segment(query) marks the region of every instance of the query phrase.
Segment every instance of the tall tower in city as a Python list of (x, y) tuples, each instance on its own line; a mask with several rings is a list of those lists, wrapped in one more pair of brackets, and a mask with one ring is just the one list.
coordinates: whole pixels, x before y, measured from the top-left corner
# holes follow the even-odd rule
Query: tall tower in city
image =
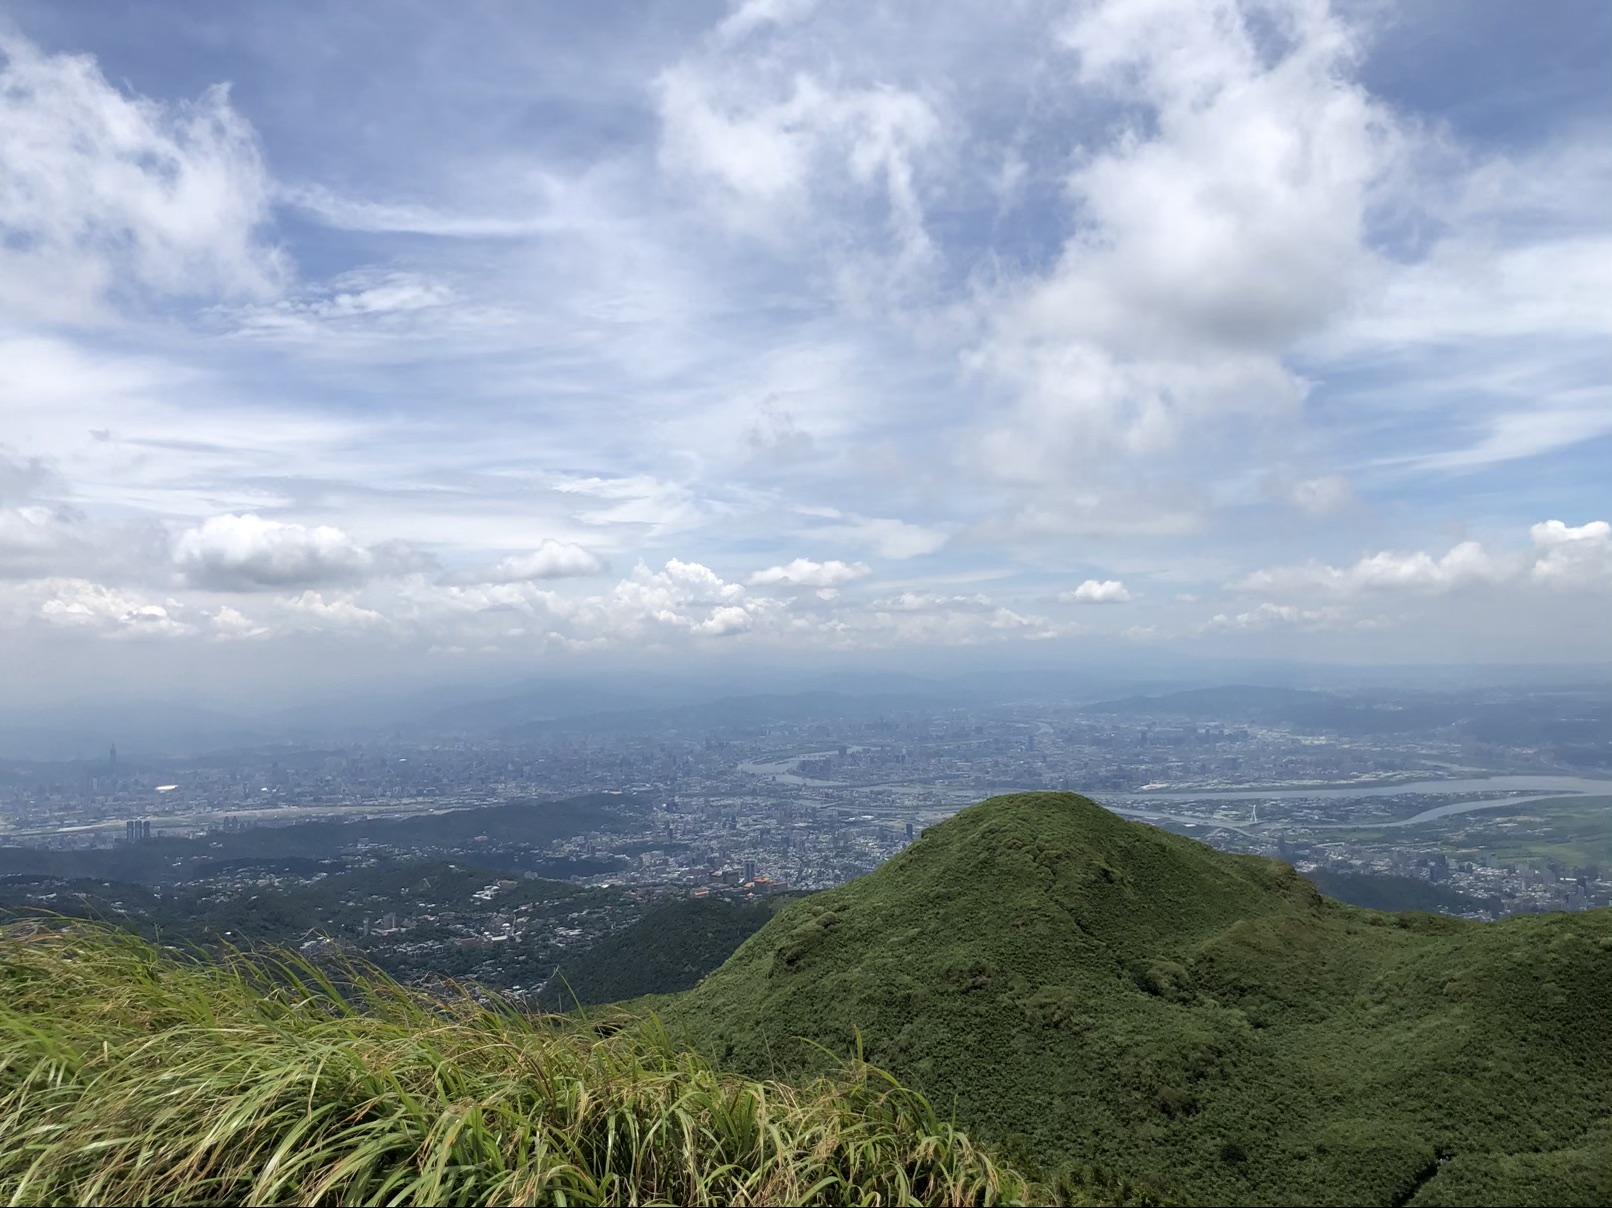
[(117, 749), (115, 743), (110, 746), (109, 759), (109, 771), (115, 775), (117, 768)]

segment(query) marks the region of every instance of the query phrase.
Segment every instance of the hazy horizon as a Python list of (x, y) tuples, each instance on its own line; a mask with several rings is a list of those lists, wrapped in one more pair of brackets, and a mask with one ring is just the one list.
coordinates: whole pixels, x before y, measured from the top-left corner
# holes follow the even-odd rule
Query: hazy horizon
[(1606, 679), (1612, 659), (1612, 390), (1607, 325), (1612, 288), (1612, 10), (1601, 4), (1155, 3), (924, 7), (775, 0), (693, 4), (210, 7), (13, 0), (0, 15), (0, 691), (5, 712), (180, 699), (268, 709), (418, 692), (472, 700), (537, 677), (706, 681), (766, 692), (823, 677), (1045, 670), (1134, 682), (1336, 681), (1406, 674)]

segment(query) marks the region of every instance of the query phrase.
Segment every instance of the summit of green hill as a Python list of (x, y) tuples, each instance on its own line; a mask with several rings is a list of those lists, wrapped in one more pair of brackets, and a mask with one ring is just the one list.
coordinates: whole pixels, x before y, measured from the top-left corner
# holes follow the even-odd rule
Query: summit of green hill
[(720, 1063), (762, 1074), (807, 1069), (854, 1049), (906, 1079), (963, 1125), (1052, 1177), (1060, 1167), (1099, 1165), (1192, 1202), (1424, 1205), (1453, 1202), (1607, 1202), (1606, 1141), (1612, 1094), (1612, 912), (1524, 917), (1489, 923), (1365, 910), (1326, 899), (1285, 863), (1217, 852), (1192, 840), (1119, 818), (1075, 793), (1035, 793), (992, 798), (933, 828), (876, 873), (786, 907), (693, 992), (665, 1002), (665, 1020)]

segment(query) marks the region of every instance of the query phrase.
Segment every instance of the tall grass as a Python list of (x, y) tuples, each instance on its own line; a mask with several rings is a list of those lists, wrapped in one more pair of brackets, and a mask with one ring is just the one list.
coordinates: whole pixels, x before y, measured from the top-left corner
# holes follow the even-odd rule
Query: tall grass
[(735, 1078), (672, 1046), (653, 1024), (600, 1036), (600, 1028), (521, 1013), (463, 995), (429, 996), (367, 972), (345, 971), (339, 992), (316, 967), (292, 957), (231, 956), (218, 963), (183, 961), (111, 927), (21, 924), (0, 931), (0, 1204), (557, 1204), (1010, 1204), (1034, 1198), (1022, 1177), (992, 1161), (917, 1095), (861, 1063), (805, 1087)]

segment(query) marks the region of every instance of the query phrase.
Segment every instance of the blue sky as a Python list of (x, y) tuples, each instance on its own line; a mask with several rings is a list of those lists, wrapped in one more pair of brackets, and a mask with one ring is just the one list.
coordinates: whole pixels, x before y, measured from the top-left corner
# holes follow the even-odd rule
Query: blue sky
[(931, 6), (767, 0), (738, 4), (107, 5), (13, 0), (0, 11), (0, 652), (25, 690), (72, 666), (181, 677), (223, 667), (239, 682), (340, 662), (510, 668), (665, 655), (707, 660), (986, 648), (1056, 660), (1137, 650), (1340, 662), (1604, 660), (1612, 656), (1612, 395), (1607, 324), (1612, 317), (1612, 10), (1603, 4), (1031, 3)]

